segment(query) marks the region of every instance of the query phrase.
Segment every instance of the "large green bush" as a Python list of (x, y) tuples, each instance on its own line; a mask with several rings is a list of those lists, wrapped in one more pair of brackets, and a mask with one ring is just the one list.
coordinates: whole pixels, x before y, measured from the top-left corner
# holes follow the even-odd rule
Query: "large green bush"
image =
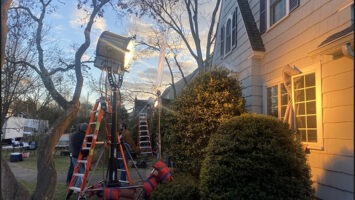
[(195, 200), (199, 199), (199, 196), (198, 183), (196, 179), (190, 175), (184, 174), (176, 174), (171, 182), (162, 184), (159, 184), (157, 188), (156, 187), (152, 193), (151, 199), (156, 200), (167, 200), (165, 199), (174, 200)]
[(231, 119), (220, 126), (216, 134), (211, 137), (207, 150), (207, 154), (202, 167), (200, 175), (200, 189), (202, 199), (311, 199), (312, 193), (309, 167), (307, 166), (305, 155), (299, 143), (295, 141), (291, 131), (286, 124), (273, 117), (258, 115), (245, 114)]
[(230, 77), (226, 71), (218, 71), (208, 72), (197, 77), (185, 88), (180, 96), (172, 102), (170, 107), (167, 113), (164, 117), (166, 121), (164, 127), (169, 130), (165, 135), (164, 146), (168, 147), (169, 154), (171, 154), (179, 169), (183, 171), (188, 171), (196, 177), (198, 177), (204, 154), (203, 150), (207, 146), (210, 136), (215, 133), (220, 123), (234, 116), (239, 115), (244, 112), (244, 106), (245, 102), (242, 96), (242, 91), (240, 82), (234, 77)]

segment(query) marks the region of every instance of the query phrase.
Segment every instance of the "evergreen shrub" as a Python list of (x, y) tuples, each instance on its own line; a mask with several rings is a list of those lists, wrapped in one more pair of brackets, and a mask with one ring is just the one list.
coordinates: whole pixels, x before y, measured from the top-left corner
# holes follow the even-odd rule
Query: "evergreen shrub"
[(190, 175), (186, 174), (178, 173), (180, 174), (175, 174), (172, 181), (164, 184), (160, 183), (154, 190), (151, 195), (151, 199), (158, 200), (167, 200), (165, 199), (174, 200), (198, 200), (199, 196), (198, 183), (196, 179)]
[(197, 178), (199, 177), (199, 173), (202, 161), (204, 157), (204, 148), (207, 146), (210, 136), (215, 133), (220, 123), (234, 116), (237, 116), (244, 112), (244, 107), (245, 101), (242, 95), (241, 83), (235, 77), (231, 77), (227, 71), (218, 70), (216, 71), (208, 72), (198, 76), (183, 90), (180, 96), (171, 103), (171, 106), (164, 116), (165, 120), (164, 128), (166, 126), (164, 144), (168, 148), (168, 152), (172, 155), (177, 166), (181, 171), (189, 172)]
[(286, 124), (273, 117), (261, 115), (244, 114), (241, 116), (235, 117), (227, 121), (220, 126), (216, 134), (211, 137), (208, 147), (206, 149), (207, 153), (201, 169), (200, 178), (200, 183), (201, 199), (311, 199), (313, 192), (311, 188), (310, 170), (306, 162), (305, 154), (301, 147), (300, 143), (295, 140), (292, 132)]

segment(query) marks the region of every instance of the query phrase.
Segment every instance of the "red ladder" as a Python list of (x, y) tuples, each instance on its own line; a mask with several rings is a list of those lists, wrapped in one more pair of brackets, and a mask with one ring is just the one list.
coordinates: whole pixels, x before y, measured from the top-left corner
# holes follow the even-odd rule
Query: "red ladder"
[(142, 112), (139, 114), (138, 123), (138, 145), (140, 150), (140, 154), (147, 155), (153, 155), (152, 149), (150, 136), (148, 126), (147, 118), (147, 114)]
[[(102, 120), (106, 120), (106, 113), (112, 114), (112, 108), (110, 103), (108, 99), (102, 97), (97, 100), (91, 112), (90, 118), (89, 125), (85, 133), (85, 136), (82, 145), (82, 150), (79, 154), (77, 160), (69, 186), (66, 198), (68, 200), (73, 192), (79, 192), (78, 200), (79, 199), (85, 196), (86, 185), (88, 180), (87, 180), (89, 173), (96, 143), (98, 135)], [(117, 134), (117, 139), (121, 156), (121, 158), (116, 158), (123, 161), (124, 165), (124, 169), (118, 169), (118, 171), (126, 171), (128, 181), (119, 181), (122, 182), (128, 183), (132, 186), (132, 181), (130, 175), (123, 148), (121, 144), (119, 134)], [(111, 143), (109, 128), (106, 122), (106, 126), (105, 127), (107, 143)], [(82, 153), (82, 151), (88, 151), (89, 153), (86, 158)], [(83, 171), (79, 170), (81, 169), (86, 169)], [(98, 108), (100, 104), (100, 109)]]

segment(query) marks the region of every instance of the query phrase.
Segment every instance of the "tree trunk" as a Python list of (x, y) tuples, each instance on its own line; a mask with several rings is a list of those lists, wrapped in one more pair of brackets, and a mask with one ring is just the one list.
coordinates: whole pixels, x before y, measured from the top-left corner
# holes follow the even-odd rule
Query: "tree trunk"
[(37, 175), (37, 182), (35, 191), (31, 199), (39, 200), (41, 199), (45, 200), (49, 199), (53, 199), (56, 186), (57, 179), (57, 175), (55, 167), (54, 156), (55, 145), (56, 145), (64, 131), (68, 127), (78, 111), (80, 106), (79, 102), (75, 103), (67, 111), (66, 109), (66, 114), (62, 116), (58, 119), (47, 133), (40, 136), (38, 148), (38, 155), (42, 155), (37, 158), (37, 168), (39, 173)]
[(1, 0), (1, 64), (0, 69), (1, 69), (4, 63), (4, 59), (6, 42), (8, 29), (7, 28), (8, 10), (12, 1), (13, 0)]
[(6, 200), (29, 200), (30, 198), (30, 194), (28, 190), (22, 185), (17, 181), (14, 175), (10, 169), (8, 164), (6, 160), (2, 157), (1, 158), (1, 186), (2, 184), (1, 193), (1, 199)]

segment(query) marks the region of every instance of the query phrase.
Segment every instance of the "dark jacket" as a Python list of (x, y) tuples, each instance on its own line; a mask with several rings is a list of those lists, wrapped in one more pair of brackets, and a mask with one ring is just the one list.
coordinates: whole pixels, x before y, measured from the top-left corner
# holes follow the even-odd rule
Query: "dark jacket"
[(74, 133), (70, 136), (69, 147), (69, 148), (72, 154), (72, 157), (77, 158), (81, 150), (82, 144), (85, 136), (85, 132), (83, 131), (78, 131)]

